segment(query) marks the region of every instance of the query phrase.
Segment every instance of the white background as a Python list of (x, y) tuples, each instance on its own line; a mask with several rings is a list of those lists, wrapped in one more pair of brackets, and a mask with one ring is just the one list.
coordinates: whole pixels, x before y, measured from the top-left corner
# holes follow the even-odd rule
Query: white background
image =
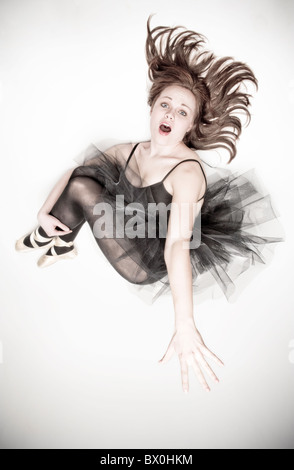
[[(219, 0), (145, 0), (0, 0), (1, 237), (0, 424), (1, 448), (199, 448), (293, 448), (294, 438), (293, 375), (294, 371), (292, 206), (293, 202), (293, 152), (292, 148), (294, 91), (293, 51), (293, 0)], [(36, 213), (52, 187), (65, 170), (74, 164), (73, 160), (92, 140), (106, 146), (110, 142), (148, 140), (147, 69), (144, 53), (147, 17), (154, 12), (153, 25), (181, 25), (204, 34), (208, 39), (208, 46), (218, 55), (228, 55), (250, 64), (259, 80), (259, 91), (253, 100), (251, 125), (244, 130), (232, 168), (254, 167), (271, 193), (286, 233), (286, 242), (277, 247), (273, 261), (248, 287), (236, 303), (230, 304), (224, 299), (195, 303), (196, 322), (207, 344), (225, 363), (225, 369), (214, 368), (221, 380), (207, 395), (191, 372), (189, 395), (184, 395), (181, 389), (179, 364), (176, 356), (165, 367), (157, 364), (168, 346), (173, 330), (172, 300), (166, 296), (150, 307), (131, 292), (126, 282), (116, 274), (100, 252), (88, 228), (84, 226), (77, 240), (79, 255), (74, 261), (63, 261), (42, 271), (35, 264), (41, 252), (22, 254), (14, 252), (14, 241), (36, 226)]]

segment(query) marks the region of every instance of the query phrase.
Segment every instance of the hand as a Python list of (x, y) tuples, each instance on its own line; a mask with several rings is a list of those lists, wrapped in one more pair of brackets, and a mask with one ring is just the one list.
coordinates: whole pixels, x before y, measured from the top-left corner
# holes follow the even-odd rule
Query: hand
[(159, 362), (163, 364), (169, 361), (175, 352), (178, 354), (180, 362), (183, 392), (189, 392), (189, 385), (188, 366), (192, 367), (200, 383), (206, 391), (211, 391), (201, 369), (202, 367), (215, 382), (219, 382), (219, 380), (204, 358), (204, 356), (215, 361), (218, 365), (222, 366), (224, 365), (222, 361), (206, 347), (200, 334), (196, 328), (193, 320), (189, 320), (177, 327), (166, 352), (162, 359)]
[[(39, 213), (38, 216), (38, 221), (41, 226), (49, 237), (66, 235), (67, 234), (72, 232), (72, 230), (58, 220), (58, 219), (51, 215), (47, 213)], [(58, 227), (62, 230), (56, 230), (57, 226)]]

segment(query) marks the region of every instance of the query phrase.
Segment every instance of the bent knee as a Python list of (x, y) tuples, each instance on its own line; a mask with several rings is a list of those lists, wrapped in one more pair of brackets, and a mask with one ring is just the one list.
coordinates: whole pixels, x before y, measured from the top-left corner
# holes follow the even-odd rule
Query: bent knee
[(102, 186), (90, 176), (86, 175), (81, 175), (79, 171), (75, 173), (75, 171), (80, 169), (79, 168), (75, 169), (68, 183), (70, 189), (73, 193), (77, 194), (90, 194), (88, 195), (100, 194), (102, 189)]

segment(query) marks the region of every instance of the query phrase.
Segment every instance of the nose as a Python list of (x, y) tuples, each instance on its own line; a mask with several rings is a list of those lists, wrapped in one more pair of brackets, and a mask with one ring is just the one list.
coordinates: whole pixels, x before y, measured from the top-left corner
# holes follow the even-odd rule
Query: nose
[(174, 118), (174, 113), (172, 111), (168, 111), (165, 113), (165, 117), (170, 120), (173, 120)]

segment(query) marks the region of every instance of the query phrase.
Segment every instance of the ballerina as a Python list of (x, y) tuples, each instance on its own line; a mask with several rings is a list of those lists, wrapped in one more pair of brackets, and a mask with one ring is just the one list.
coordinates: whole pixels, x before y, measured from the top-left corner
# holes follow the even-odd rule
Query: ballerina
[[(251, 226), (256, 227), (269, 220), (276, 219), (268, 196), (261, 196), (254, 182), (247, 175), (235, 175), (229, 172), (210, 184), (197, 151), (222, 147), (229, 151), (229, 164), (236, 155), (236, 142), (242, 130), (242, 123), (237, 114), (241, 112), (249, 118), (250, 96), (243, 85), (250, 82), (257, 87), (257, 80), (248, 65), (227, 57), (219, 59), (212, 53), (204, 50), (204, 37), (196, 32), (160, 26), (151, 30), (149, 17), (147, 24), (146, 54), (151, 84), (148, 99), (150, 107), (150, 141), (116, 145), (104, 152), (91, 145), (83, 164), (65, 174), (53, 189), (38, 213), (38, 228), (16, 242), (17, 251), (29, 251), (44, 247), (47, 251), (38, 261), (39, 267), (46, 267), (62, 259), (74, 258), (77, 254), (74, 241), (84, 223), (88, 223), (100, 248), (114, 268), (131, 283), (142, 286), (161, 284), (159, 295), (166, 290), (171, 290), (175, 315), (175, 331), (161, 362), (165, 364), (175, 353), (179, 356), (183, 391), (189, 392), (188, 368), (192, 368), (204, 389), (210, 390), (204, 371), (216, 383), (218, 378), (208, 363), (208, 358), (223, 367), (223, 362), (206, 346), (196, 326), (193, 314), (193, 291), (200, 285), (203, 274), (210, 273), (214, 283), (218, 283), (228, 299), (234, 285), (234, 278), (256, 261), (264, 262), (261, 252), (264, 246), (281, 241), (283, 238), (258, 236), (247, 231)], [(235, 275), (228, 273), (236, 258), (241, 260)]]

